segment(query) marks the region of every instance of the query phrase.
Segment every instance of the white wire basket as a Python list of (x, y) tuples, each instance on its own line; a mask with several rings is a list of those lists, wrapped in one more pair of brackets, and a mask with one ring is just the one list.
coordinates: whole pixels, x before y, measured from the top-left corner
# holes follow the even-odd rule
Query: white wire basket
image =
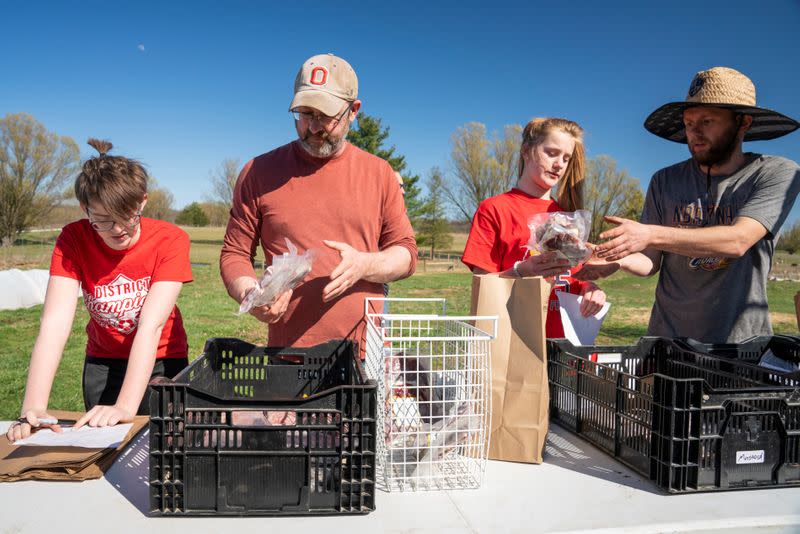
[[(386, 491), (409, 491), (478, 488), (482, 483), (488, 449), (491, 409), (490, 342), (496, 336), (497, 316), (446, 316), (446, 299), (436, 298), (423, 299), (375, 298), (364, 303), (367, 323), (366, 346), (366, 372), (378, 385), (376, 462), (378, 486)], [(471, 322), (484, 320), (493, 325), (490, 333), (475, 327)], [(388, 313), (397, 310), (434, 310), (434, 313)], [(371, 313), (371, 304), (383, 308), (383, 313)]]

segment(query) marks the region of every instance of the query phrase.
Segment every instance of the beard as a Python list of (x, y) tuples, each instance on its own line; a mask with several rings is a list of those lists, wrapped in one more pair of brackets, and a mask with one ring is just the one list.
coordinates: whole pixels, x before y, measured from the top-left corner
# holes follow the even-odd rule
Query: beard
[[(329, 158), (338, 152), (343, 145), (350, 128), (349, 123), (340, 134), (336, 134), (333, 132), (322, 131), (316, 134), (312, 134), (308, 129), (304, 135), (299, 136), (300, 143), (307, 153), (316, 158)], [(309, 141), (314, 140), (313, 144)]]
[(706, 139), (702, 140), (709, 144), (709, 148), (702, 152), (696, 152), (690, 147), (690, 151), (695, 161), (699, 164), (705, 166), (713, 166), (722, 164), (730, 160), (738, 145), (737, 135), (739, 126), (734, 123), (719, 139), (712, 143)]

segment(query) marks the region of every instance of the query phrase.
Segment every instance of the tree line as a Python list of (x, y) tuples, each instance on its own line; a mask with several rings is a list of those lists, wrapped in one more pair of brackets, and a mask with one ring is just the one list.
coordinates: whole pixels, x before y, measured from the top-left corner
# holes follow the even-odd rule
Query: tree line
[[(450, 140), (450, 160), (447, 170), (436, 167), (429, 170), (424, 181), (425, 193), (420, 175), (410, 172), (405, 157), (387, 142), (391, 131), (379, 118), (362, 113), (347, 137), (351, 143), (385, 160), (402, 177), (405, 204), (420, 246), (431, 251), (446, 250), (451, 244), (453, 223), (468, 223), (481, 201), (510, 189), (516, 182), (521, 125), (506, 125), (501, 134), (487, 132), (485, 124), (470, 122), (456, 129)], [(50, 132), (32, 116), (21, 112), (0, 118), (0, 238), (5, 246), (12, 244), (21, 232), (33, 227), (62, 224), (83, 216), (72, 198), (71, 184), (80, 166), (79, 146), (71, 138)], [(210, 191), (202, 201), (191, 203), (180, 211), (173, 210), (174, 196), (152, 178), (148, 190), (148, 202), (144, 211), (146, 216), (192, 226), (224, 226), (227, 221), (233, 190), (241, 165), (239, 159), (227, 158), (208, 174)], [(618, 167), (610, 156), (599, 156), (588, 160), (584, 188), (585, 208), (593, 213), (590, 240), (595, 241), (604, 228), (603, 216), (611, 214), (637, 219), (643, 203), (643, 195), (637, 179)]]

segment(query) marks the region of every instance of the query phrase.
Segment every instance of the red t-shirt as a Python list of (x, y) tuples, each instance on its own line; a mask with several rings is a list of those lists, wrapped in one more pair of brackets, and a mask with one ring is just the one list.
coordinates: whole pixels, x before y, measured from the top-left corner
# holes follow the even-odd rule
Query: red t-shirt
[[(487, 199), (480, 204), (474, 216), (468, 239), (461, 260), (470, 268), (476, 267), (492, 273), (501, 272), (511, 268), (516, 261), (522, 260), (528, 255), (526, 245), (530, 237), (530, 230), (527, 225), (528, 219), (536, 213), (563, 211), (555, 201), (533, 197), (518, 189), (515, 189)], [(550, 296), (546, 324), (546, 337), (557, 338), (564, 337), (556, 291), (566, 291), (579, 295), (585, 283), (571, 277), (572, 270), (557, 276)]]
[[(128, 359), (142, 307), (152, 284), (161, 281), (191, 282), (192, 276), (189, 254), (190, 242), (187, 234), (175, 225), (159, 220), (141, 218), (141, 236), (132, 248), (119, 251), (109, 248), (85, 218), (64, 227), (57, 240), (51, 261), (50, 274), (76, 279), (81, 283), (84, 301), (91, 317), (86, 329), (88, 336), (86, 354), (95, 357)], [(180, 312), (175, 305), (163, 329), (155, 358), (172, 358), (187, 357), (188, 343)]]

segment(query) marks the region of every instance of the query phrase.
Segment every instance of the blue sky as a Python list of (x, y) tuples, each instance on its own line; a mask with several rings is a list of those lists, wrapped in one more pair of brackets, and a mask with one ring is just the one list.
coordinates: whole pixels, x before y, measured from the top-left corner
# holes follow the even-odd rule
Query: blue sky
[[(426, 176), (432, 165), (449, 170), (450, 135), (461, 125), (473, 121), (483, 122), (490, 131), (537, 116), (561, 116), (578, 121), (585, 128), (588, 156), (608, 154), (646, 186), (654, 170), (688, 157), (687, 147), (656, 138), (641, 127), (646, 116), (660, 104), (684, 98), (694, 72), (718, 65), (732, 66), (750, 76), (756, 84), (758, 104), (800, 119), (800, 38), (800, 1), (573, 2), (293, 2), (39, 2), (31, 0), (3, 2), (0, 65), (0, 113), (29, 112), (50, 130), (76, 139), (87, 157), (92, 150), (83, 143), (90, 136), (112, 139), (117, 153), (142, 159), (160, 184), (173, 192), (177, 209), (210, 194), (209, 173), (226, 157), (243, 161), (293, 139), (295, 130), (287, 110), (297, 69), (308, 56), (329, 51), (347, 59), (358, 72), (364, 112), (380, 117), (391, 129), (390, 141), (407, 159), (410, 171)], [(800, 131), (778, 140), (745, 144), (745, 149), (800, 160)], [(800, 207), (795, 206), (789, 221), (800, 219)]]

